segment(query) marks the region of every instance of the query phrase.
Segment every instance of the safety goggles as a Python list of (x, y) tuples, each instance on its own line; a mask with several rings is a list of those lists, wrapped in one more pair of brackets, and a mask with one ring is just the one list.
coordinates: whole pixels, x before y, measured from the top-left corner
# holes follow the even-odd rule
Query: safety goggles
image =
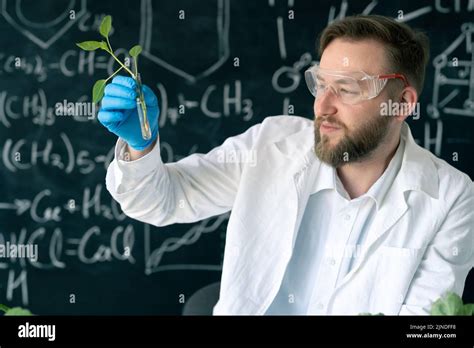
[(362, 71), (353, 72), (328, 70), (320, 68), (319, 65), (315, 65), (305, 71), (305, 79), (308, 87), (312, 95), (317, 99), (323, 95), (329, 87), (334, 93), (344, 104), (355, 104), (377, 97), (386, 85), (389, 79), (401, 79), (407, 88), (409, 85), (408, 81), (404, 75), (400, 74), (369, 75)]

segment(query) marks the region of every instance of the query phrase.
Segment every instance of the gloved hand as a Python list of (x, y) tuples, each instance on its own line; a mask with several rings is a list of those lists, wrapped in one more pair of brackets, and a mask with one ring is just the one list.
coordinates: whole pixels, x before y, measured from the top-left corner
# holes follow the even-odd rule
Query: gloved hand
[(137, 111), (136, 98), (136, 82), (132, 77), (116, 76), (111, 83), (106, 86), (102, 103), (101, 108), (98, 114), (98, 119), (108, 130), (121, 138), (131, 147), (136, 150), (143, 150), (149, 146), (157, 138), (158, 132), (159, 107), (157, 97), (150, 88), (145, 85), (142, 86), (147, 110), (147, 115), (150, 126), (152, 136), (148, 141), (142, 138), (140, 123)]

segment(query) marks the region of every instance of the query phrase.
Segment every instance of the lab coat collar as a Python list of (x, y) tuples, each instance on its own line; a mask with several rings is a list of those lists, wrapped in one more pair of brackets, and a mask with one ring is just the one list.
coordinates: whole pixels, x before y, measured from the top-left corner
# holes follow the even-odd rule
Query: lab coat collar
[[(437, 200), (438, 197), (438, 177), (432, 174), (437, 172), (434, 163), (429, 156), (426, 155), (427, 150), (423, 149), (415, 142), (408, 124), (404, 121), (401, 131), (401, 136), (405, 141), (405, 147), (401, 167), (396, 179), (397, 190), (402, 193), (411, 190), (418, 190), (426, 193)], [(308, 127), (303, 130), (275, 143), (280, 152), (289, 158), (301, 163), (300, 172), (309, 166), (316, 165), (319, 169), (319, 173), (316, 178), (316, 183), (311, 193), (330, 188), (335, 188), (335, 170), (330, 166), (320, 161), (314, 153), (314, 127)]]
[(433, 198), (438, 199), (439, 185), (439, 179), (436, 174), (437, 170), (432, 159), (433, 155), (427, 150), (416, 144), (408, 124), (404, 122), (401, 133), (406, 141), (405, 150), (400, 175), (404, 190), (416, 190), (425, 192)]

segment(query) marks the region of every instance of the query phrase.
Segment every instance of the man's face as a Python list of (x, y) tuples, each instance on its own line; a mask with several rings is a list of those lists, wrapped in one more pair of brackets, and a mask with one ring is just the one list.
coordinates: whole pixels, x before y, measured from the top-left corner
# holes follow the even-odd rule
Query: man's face
[[(314, 102), (315, 122), (315, 153), (323, 161), (336, 168), (348, 163), (366, 159), (385, 139), (390, 130), (392, 119), (388, 116), (380, 116), (380, 104), (388, 99), (388, 88), (385, 88), (380, 95), (375, 98), (363, 101), (355, 105), (346, 105), (329, 89)], [(363, 71), (371, 75), (375, 75), (387, 73), (387, 60), (382, 44), (372, 40), (355, 41), (351, 42), (341, 39), (336, 39), (327, 46), (322, 55), (320, 63), (320, 68), (341, 71)]]

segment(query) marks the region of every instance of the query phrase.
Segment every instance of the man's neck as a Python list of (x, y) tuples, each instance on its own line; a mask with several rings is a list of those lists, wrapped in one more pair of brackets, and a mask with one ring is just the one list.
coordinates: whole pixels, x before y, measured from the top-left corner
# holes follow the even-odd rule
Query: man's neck
[(337, 174), (350, 197), (352, 199), (356, 198), (366, 193), (370, 188), (384, 172), (397, 150), (400, 140), (399, 134), (397, 137), (393, 137), (390, 141), (382, 144), (372, 153), (370, 157), (360, 162), (349, 163), (338, 168), (337, 169)]

